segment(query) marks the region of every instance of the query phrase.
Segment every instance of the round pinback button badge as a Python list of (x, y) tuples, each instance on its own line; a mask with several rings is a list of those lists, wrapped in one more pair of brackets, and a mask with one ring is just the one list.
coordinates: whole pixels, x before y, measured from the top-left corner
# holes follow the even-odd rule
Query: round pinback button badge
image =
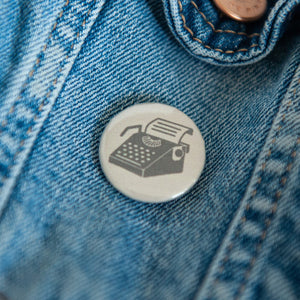
[(193, 121), (185, 114), (172, 106), (156, 103), (135, 104), (116, 115), (107, 125), (102, 135), (99, 148), (100, 163), (104, 174), (114, 187), (122, 193), (131, 198), (140, 201), (154, 203), (166, 202), (175, 199), (187, 192), (197, 181), (203, 169), (205, 161), (205, 146), (201, 133)]

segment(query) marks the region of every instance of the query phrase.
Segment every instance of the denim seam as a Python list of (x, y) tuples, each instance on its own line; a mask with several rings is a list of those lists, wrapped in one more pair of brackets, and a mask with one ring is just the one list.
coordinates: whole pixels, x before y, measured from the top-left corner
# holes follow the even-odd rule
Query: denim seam
[[(33, 77), (34, 74), (40, 64), (43, 60), (41, 58), (42, 54), (45, 52), (50, 41), (51, 41), (52, 35), (57, 26), (58, 21), (60, 20), (63, 15), (64, 9), (69, 4), (69, 0), (66, 0), (62, 10), (60, 12), (57, 19), (52, 27), (51, 31), (47, 39), (47, 41), (44, 45), (41, 52), (39, 53), (38, 57), (35, 61), (34, 65), (31, 70), (28, 74), (28, 76), (21, 88), (21, 91), (15, 102), (14, 102), (5, 118), (2, 122), (1, 124), (0, 135), (4, 132), (3, 131), (7, 125), (8, 124), (7, 119), (15, 110), (15, 106), (17, 102), (21, 99), (22, 95), (24, 92), (27, 85), (32, 81)], [(44, 99), (42, 103), (39, 107), (38, 109), (39, 113), (42, 109), (44, 105)], [(46, 94), (46, 99), (49, 98), (51, 91)], [(26, 132), (30, 133), (31, 129), (30, 127)], [(56, 81), (54, 81), (52, 86), (56, 85)], [(62, 70), (62, 68), (59, 68), (59, 74)], [(57, 75), (56, 80), (58, 76), (59, 75)], [(35, 119), (37, 116), (36, 114)]]
[[(280, 187), (271, 198), (276, 200), (273, 201), (270, 213), (264, 220), (265, 227), (262, 232), (258, 241), (254, 246), (255, 250), (252, 256), (249, 260), (249, 264), (244, 273), (243, 274), (243, 279), (238, 288), (237, 289), (237, 294), (234, 298), (235, 300), (239, 300), (246, 286), (247, 281), (249, 277), (254, 266), (263, 244), (267, 235), (267, 232), (276, 213), (278, 207), (278, 203), (280, 199), (284, 188), (287, 182), (288, 175), (292, 169), (295, 159), (297, 155), (298, 146), (300, 145), (300, 137), (298, 136), (296, 140), (295, 146), (293, 147), (292, 152), (288, 155), (293, 161), (288, 161), (285, 167), (286, 172), (283, 173), (280, 179)], [(298, 79), (296, 87), (293, 90), (293, 100), (289, 100), (286, 106), (283, 114), (281, 120), (283, 124), (278, 126), (275, 133), (268, 151), (264, 158), (264, 163), (261, 165), (260, 170), (262, 173), (258, 178), (256, 183), (257, 185), (253, 191), (250, 198), (249, 197), (249, 202), (254, 199), (260, 186), (268, 161), (269, 162), (272, 152), (272, 150), (283, 127), (288, 122), (285, 122), (286, 115), (288, 110), (295, 100), (298, 88), (300, 88), (300, 79)], [(212, 291), (219, 282), (218, 276), (222, 273), (225, 267), (224, 265), (229, 259), (235, 244), (241, 233), (241, 228), (237, 228), (232, 240), (226, 248), (227, 255), (222, 259), (222, 262), (218, 269), (217, 273), (214, 276), (215, 278), (212, 284)], [(245, 215), (251, 208), (251, 204), (248, 203), (238, 226), (244, 224), (248, 221)], [(208, 296), (208, 298), (211, 298), (211, 291)]]
[[(283, 190), (286, 184), (288, 176), (294, 164), (297, 153), (298, 147), (300, 143), (300, 137), (298, 137), (296, 141), (296, 147), (292, 151), (290, 155), (289, 155), (293, 162), (288, 162), (286, 166), (286, 172), (280, 177), (281, 188), (278, 189), (273, 197), (275, 197), (275, 200), (273, 204), (271, 210), (271, 215), (264, 219), (265, 227), (262, 233), (258, 242), (256, 243), (255, 248), (256, 249), (254, 254), (250, 261), (248, 268), (244, 271), (242, 282), (239, 287), (237, 295), (234, 300), (240, 299), (244, 290), (249, 277), (254, 266), (263, 244), (267, 235), (268, 230), (271, 224), (278, 209), (278, 203), (281, 198), (282, 194), (282, 190)], [(272, 151), (271, 149), (276, 141), (276, 136), (272, 142), (272, 146), (271, 146), (267, 155), (270, 158)], [(262, 177), (259, 177), (257, 182), (258, 186), (261, 182)], [(292, 103), (291, 99), (287, 106), (287, 111)], [(265, 170), (266, 164), (264, 164), (261, 168), (262, 172)], [(246, 216), (244, 216), (242, 221), (243, 223), (247, 222)], [(251, 207), (249, 203), (246, 208), (246, 211), (249, 211), (250, 207)], [(253, 192), (253, 196), (254, 198), (257, 192), (257, 188)], [(283, 123), (286, 114), (283, 114), (282, 121)], [(280, 125), (278, 129), (278, 134), (279, 134), (281, 127)], [(296, 94), (296, 87), (293, 92)], [(297, 83), (300, 84), (300, 78)]]
[[(262, 237), (266, 238), (267, 231), (262, 235), (265, 225), (271, 226), (271, 220), (264, 224), (262, 220), (252, 220), (249, 217), (249, 222), (244, 218), (250, 208), (250, 200), (255, 213), (256, 208), (262, 215), (263, 219), (268, 219), (265, 214), (270, 215), (274, 209), (273, 215), (275, 219), (278, 202), (285, 194), (289, 173), (294, 169), (293, 166), (298, 155), (297, 151), (300, 144), (299, 123), (296, 118), (299, 104), (300, 86), (300, 72), (299, 57), (297, 54), (294, 61), (297, 65), (290, 70), (289, 80), (283, 86), (285, 90), (278, 110), (272, 122), (265, 144), (261, 150), (254, 168), (244, 196), (240, 203), (239, 207), (234, 215), (225, 235), (216, 252), (200, 285), (197, 290), (194, 299), (222, 299), (223, 295), (227, 295), (231, 299), (235, 299), (239, 287), (242, 291), (246, 288), (239, 285), (248, 282), (240, 282), (240, 277), (239, 273), (248, 268), (251, 257), (257, 259), (261, 253), (253, 254), (254, 246), (252, 244), (257, 244), (258, 240)], [(219, 278), (222, 273), (226, 275), (223, 271), (229, 269), (224, 263), (239, 262), (235, 258), (234, 254), (229, 257), (229, 252), (234, 253), (234, 250), (239, 252), (248, 261), (243, 261), (242, 269), (239, 268), (237, 275), (232, 269), (229, 271), (231, 278)], [(276, 163), (277, 155), (278, 151), (282, 151), (281, 161), (288, 162), (281, 166), (281, 174), (276, 173), (265, 163), (267, 158), (271, 155), (273, 148), (273, 154), (271, 159)], [(262, 167), (265, 171), (264, 174), (273, 176), (273, 189), (270, 193), (262, 188), (258, 189), (257, 181), (262, 184), (258, 177), (264, 178), (261, 172)], [(256, 224), (258, 233), (253, 236), (254, 240), (249, 247), (245, 248), (243, 245), (243, 237), (247, 239), (247, 230)], [(288, 143), (284, 148), (280, 147), (279, 139), (290, 136)], [(240, 236), (239, 241), (234, 244), (231, 242), (237, 237), (237, 231)], [(296, 135), (290, 133), (289, 128), (293, 128)], [(244, 224), (250, 224), (247, 229), (243, 228)], [(276, 206), (274, 203), (274, 196), (277, 201)], [(258, 247), (258, 251), (262, 247), (262, 243)], [(250, 268), (254, 267), (254, 260)], [(262, 204), (264, 208), (260, 210)], [(241, 235), (239, 231), (244, 231)], [(248, 278), (251, 270), (247, 274)], [(281, 136), (277, 136), (279, 132)], [(254, 190), (258, 191), (253, 193)]]
[(249, 38), (255, 37), (255, 36), (259, 37), (261, 35), (258, 33), (247, 34), (246, 32), (239, 31), (239, 32), (227, 29), (225, 30), (220, 29), (216, 29), (212, 22), (208, 20), (206, 16), (199, 8), (197, 4), (193, 1), (191, 1), (191, 3), (202, 17), (203, 17), (204, 21), (212, 28), (213, 32), (218, 33), (227, 33), (239, 35), (245, 36)]
[[(60, 12), (58, 18), (54, 24), (45, 44), (39, 56), (36, 60), (34, 65), (32, 69), (29, 73), (27, 78), (23, 85), (22, 85), (20, 94), (17, 98), (15, 102), (11, 107), (6, 118), (2, 122), (1, 126), (0, 135), (3, 131), (8, 123), (7, 119), (15, 110), (15, 106), (17, 101), (21, 100), (27, 85), (33, 80), (33, 76), (39, 65), (43, 60), (40, 58), (47, 48), (47, 46), (51, 40), (53, 32), (54, 32), (57, 26), (58, 22), (61, 18), (63, 16), (64, 8)], [(58, 73), (56, 77), (53, 81), (49, 91), (48, 92), (45, 99), (41, 103), (38, 108), (38, 112), (34, 117), (34, 121), (37, 121), (39, 117), (38, 114), (39, 113), (42, 112), (46, 102), (50, 96), (53, 88), (56, 84), (59, 76), (62, 71), (62, 67), (58, 68)], [(26, 131), (26, 137), (30, 134), (32, 130), (32, 127), (36, 124), (32, 124)], [(23, 146), (25, 141), (27, 137), (20, 141), (20, 147)], [(69, 0), (66, 0), (64, 7), (69, 6)], [(68, 53), (62, 61), (65, 61), (69, 56), (69, 51)], [(74, 46), (74, 42), (70, 45), (70, 50), (72, 50)], [(18, 149), (15, 154), (13, 161), (19, 153)], [(91, 13), (91, 8), (88, 12), (87, 16)], [(78, 38), (80, 34), (78, 31), (76, 37)], [(5, 179), (5, 177), (2, 177), (2, 183)], [(85, 19), (82, 25), (83, 27), (85, 23)], [(12, 164), (10, 168), (14, 165)]]
[[(92, 7), (90, 7), (86, 13), (84, 19), (78, 26), (76, 33), (72, 38), (72, 42), (67, 51), (67, 54), (58, 61), (59, 67), (55, 72), (56, 72), (55, 78), (52, 82), (45, 97), (46, 98), (41, 98), (41, 103), (38, 107), (30, 121), (34, 121), (27, 129), (24, 136), (18, 144), (17, 148), (12, 159), (12, 162), (8, 165), (7, 170), (8, 175), (3, 175), (0, 181), (1, 185), (0, 190), (3, 190), (5, 182), (7, 179), (11, 178), (10, 173), (12, 168), (17, 164), (16, 160), (24, 150), (22, 147), (24, 146), (26, 140), (29, 138), (33, 128), (43, 116), (43, 112), (46, 110), (45, 106), (49, 103), (49, 99), (52, 94), (60, 76), (61, 75), (67, 60), (70, 56), (72, 49), (79, 43), (75, 39), (79, 38), (85, 27), (86, 22), (92, 11)], [(4, 131), (3, 131), (8, 124), (7, 118), (14, 112), (16, 107), (22, 101), (20, 101), (24, 95), (28, 85), (33, 81), (34, 75), (43, 61), (43, 55), (47, 49), (53, 38), (53, 34), (55, 31), (59, 22), (64, 14), (65, 8), (69, 6), (70, 0), (66, 0), (66, 1), (55, 22), (47, 39), (47, 40), (37, 58), (33, 67), (29, 73), (27, 78), (21, 88), (20, 93), (16, 100), (9, 110), (9, 111), (4, 120), (1, 124), (0, 133), (0, 138)], [(0, 216), (6, 202), (4, 198), (1, 204), (0, 202)], [(93, 0), (89, 5), (91, 6), (95, 5), (96, 1), (97, 0)], [(17, 175), (13, 177), (14, 179)]]
[(192, 39), (202, 44), (206, 49), (217, 51), (222, 53), (231, 54), (238, 52), (246, 52), (250, 50), (252, 48), (260, 46), (257, 43), (253, 44), (247, 48), (242, 48), (235, 50), (224, 50), (217, 48), (213, 48), (210, 46), (206, 44), (200, 39), (196, 37), (195, 36), (194, 32), (186, 25), (186, 19), (183, 13), (183, 9), (181, 0), (177, 0), (179, 6), (179, 10), (181, 18), (183, 22), (183, 26), (186, 31), (191, 35)]

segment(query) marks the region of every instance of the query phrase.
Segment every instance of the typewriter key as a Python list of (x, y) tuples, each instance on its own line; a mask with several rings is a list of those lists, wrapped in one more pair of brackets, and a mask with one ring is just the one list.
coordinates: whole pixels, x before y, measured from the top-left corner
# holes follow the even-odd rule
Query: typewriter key
[(203, 139), (199, 130), (193, 121), (183, 113), (174, 107), (157, 103), (155, 104), (139, 104), (130, 107), (120, 113), (110, 121), (103, 133), (99, 148), (99, 156), (103, 172), (115, 188), (127, 196), (136, 200), (155, 203), (168, 201), (176, 198), (184, 194), (196, 183), (203, 169), (205, 160), (205, 149)]

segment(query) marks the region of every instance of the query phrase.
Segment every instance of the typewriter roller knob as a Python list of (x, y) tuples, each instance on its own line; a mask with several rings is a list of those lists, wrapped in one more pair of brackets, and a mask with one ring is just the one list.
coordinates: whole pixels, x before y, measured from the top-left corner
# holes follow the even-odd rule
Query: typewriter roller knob
[(178, 161), (180, 160), (184, 157), (184, 153), (185, 155), (183, 148), (182, 150), (182, 146), (177, 146), (173, 148), (173, 153), (172, 157), (173, 161)]
[(182, 158), (184, 154), (184, 153), (181, 149), (177, 149), (175, 152), (175, 155), (178, 157)]

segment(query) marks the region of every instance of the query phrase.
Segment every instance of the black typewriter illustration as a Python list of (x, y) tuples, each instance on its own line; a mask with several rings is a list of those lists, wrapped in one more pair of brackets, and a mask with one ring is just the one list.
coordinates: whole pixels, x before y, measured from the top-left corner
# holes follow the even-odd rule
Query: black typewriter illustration
[(111, 154), (108, 161), (114, 164), (138, 175), (143, 177), (147, 177), (161, 175), (177, 173), (181, 173), (183, 170), (185, 154), (189, 152), (189, 145), (182, 142), (182, 139), (185, 134), (193, 135), (193, 130), (190, 128), (158, 117), (146, 125), (145, 131), (142, 131), (142, 125), (127, 126), (120, 135), (123, 136), (130, 130), (137, 129), (138, 131), (132, 135), (114, 151)]

